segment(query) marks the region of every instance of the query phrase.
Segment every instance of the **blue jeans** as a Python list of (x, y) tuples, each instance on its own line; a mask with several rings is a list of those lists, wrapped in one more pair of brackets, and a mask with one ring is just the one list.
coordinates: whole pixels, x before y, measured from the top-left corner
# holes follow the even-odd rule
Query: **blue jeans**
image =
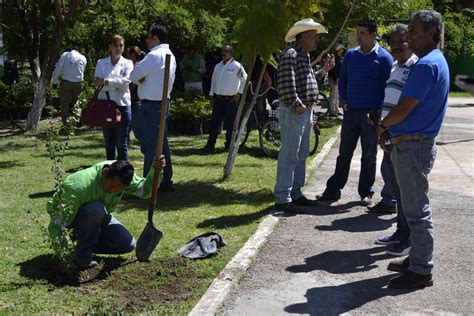
[(394, 146), (391, 152), (391, 159), (393, 163), (397, 183), (399, 187), (402, 209), (410, 229), (410, 240), (411, 248), (409, 256), (410, 260), (409, 270), (416, 273), (425, 275), (430, 274), (433, 267), (433, 251), (434, 233), (432, 219), (432, 212), (427, 194), (429, 186), (427, 177), (432, 168), (436, 155), (436, 147), (433, 139), (417, 141), (408, 141)]
[(230, 145), (232, 134), (233, 126), (235, 119), (237, 111), (237, 104), (230, 98), (221, 98), (214, 96), (213, 99), (213, 107), (211, 119), (210, 126), (209, 138), (207, 144), (210, 147), (214, 148), (219, 132), (219, 127), (220, 123), (224, 120), (224, 126), (226, 130), (226, 141), (225, 146), (227, 149)]
[(386, 187), (390, 189), (390, 194), (394, 194), (393, 198), (397, 206), (397, 227), (393, 237), (398, 240), (402, 243), (407, 244), (409, 243), (410, 230), (405, 216), (403, 210), (403, 206), (400, 202), (400, 190), (397, 183), (395, 175), (394, 167), (390, 157), (390, 153), (384, 153), (382, 164), (385, 168), (384, 187), (382, 191), (382, 196)]
[(141, 121), (140, 115), (141, 101), (139, 100), (135, 102), (132, 102), (131, 107), (132, 116), (131, 119), (131, 131), (132, 129), (134, 135), (137, 140), (140, 140), (140, 134), (141, 130), (140, 125), (140, 119)]
[(283, 106), (279, 106), (279, 123), (281, 127), (280, 133), (281, 141), (281, 146), (278, 157), (276, 184), (274, 190), (275, 199), (277, 204), (289, 203), (302, 197), (301, 189), (304, 185), (305, 179), (305, 163), (309, 153), (310, 136), (312, 124), (312, 111), (308, 110), (302, 114), (296, 114), (291, 107)]
[(131, 116), (131, 106), (117, 106), (121, 113), (121, 121), (118, 127), (103, 127), (103, 134), (105, 141), (106, 152), (106, 156), (107, 160), (128, 160), (128, 140), (130, 124)]
[(376, 167), (376, 159), (378, 139), (375, 125), (368, 124), (367, 119), (367, 114), (370, 109), (350, 109), (344, 113), (342, 125), (341, 136), (339, 151), (339, 155), (337, 159), (335, 173), (328, 180), (326, 185), (325, 194), (340, 196), (343, 189), (348, 179), (351, 161), (359, 139), (360, 137), (362, 149), (361, 168), (359, 177), (358, 192), (361, 198), (372, 196), (374, 192), (372, 187), (375, 181)]
[(385, 205), (394, 206), (398, 203), (394, 193), (393, 184), (395, 182), (394, 177), (392, 164), (390, 160), (390, 154), (384, 153), (380, 169), (381, 173), (384, 183), (381, 193), (382, 201)]
[(115, 218), (108, 213), (102, 201), (93, 201), (83, 205), (80, 207), (75, 219), (71, 225), (74, 231), (77, 242), (77, 246), (74, 257), (75, 262), (80, 265), (89, 263), (93, 253), (100, 254), (120, 254), (127, 253), (135, 249), (136, 245), (135, 239), (123, 225)]
[[(156, 155), (158, 133), (160, 124), (161, 106), (161, 101), (157, 101), (155, 102), (149, 102), (143, 103), (140, 110), (141, 114), (140, 117), (141, 133), (141, 151), (144, 155), (143, 177), (147, 176), (151, 168), (153, 160)], [(163, 155), (165, 156), (166, 164), (165, 168), (163, 170), (163, 178), (160, 186), (164, 187), (173, 185), (172, 178), (173, 173), (172, 168), (171, 155), (168, 142), (167, 131), (170, 112), (170, 102), (168, 99), (166, 118), (165, 130), (163, 146)]]

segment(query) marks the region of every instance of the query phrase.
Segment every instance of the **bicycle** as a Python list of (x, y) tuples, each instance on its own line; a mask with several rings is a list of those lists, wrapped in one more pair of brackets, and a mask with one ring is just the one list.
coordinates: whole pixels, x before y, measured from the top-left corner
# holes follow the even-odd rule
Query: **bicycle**
[[(251, 113), (251, 114), (244, 130), (244, 134), (241, 141), (241, 145), (244, 145), (253, 129), (257, 128), (259, 132), (259, 143), (261, 151), (268, 157), (277, 157), (281, 146), (280, 135), (280, 126), (278, 122), (278, 110), (279, 100), (275, 98), (269, 105), (266, 96), (270, 90), (276, 92), (275, 88), (270, 87), (262, 93), (257, 95), (261, 102), (265, 102), (265, 119), (259, 119), (255, 105)], [(312, 109), (313, 113), (312, 131), (310, 138), (310, 155), (315, 154), (319, 146), (320, 124), (320, 120), (323, 115), (319, 110), (329, 105), (327, 98), (322, 92), (318, 97), (318, 99), (313, 105)], [(256, 95), (255, 94), (250, 86), (252, 95)], [(267, 103), (270, 107), (270, 109), (268, 109)]]

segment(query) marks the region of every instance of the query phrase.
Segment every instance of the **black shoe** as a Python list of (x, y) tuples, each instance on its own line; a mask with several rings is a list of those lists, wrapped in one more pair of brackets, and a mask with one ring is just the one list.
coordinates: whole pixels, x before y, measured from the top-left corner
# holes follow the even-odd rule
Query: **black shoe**
[(409, 257), (403, 258), (405, 259), (391, 261), (387, 267), (387, 270), (397, 272), (404, 272), (408, 271), (408, 266), (409, 268), (410, 262)]
[(295, 214), (303, 213), (303, 210), (299, 207), (296, 205), (292, 203), (287, 203), (279, 204), (275, 203), (273, 211), (282, 212), (288, 213)]
[(97, 267), (98, 266), (98, 262), (94, 260), (90, 259), (75, 259), (74, 262), (78, 270), (81, 271)]
[(215, 149), (214, 146), (207, 145), (205, 146), (201, 149), (205, 154), (213, 154), (215, 153)]
[(388, 284), (388, 288), (401, 289), (412, 289), (428, 287), (433, 285), (432, 274), (426, 275), (415, 273), (411, 271), (407, 270), (407, 271), (396, 277), (391, 279)]
[(316, 196), (317, 200), (317, 201), (322, 202), (334, 202), (339, 200), (340, 198), (340, 193), (339, 195), (335, 194), (332, 194), (324, 192), (322, 195), (320, 195)]
[(172, 184), (170, 185), (162, 186), (160, 185), (158, 189), (159, 192), (174, 192), (175, 190), (174, 186)]
[(396, 213), (396, 206), (391, 206), (386, 204), (382, 202), (380, 202), (375, 205), (376, 206), (368, 207), (367, 206), (369, 214), (370, 213), (379, 214), (392, 214)]
[(310, 207), (314, 207), (318, 205), (318, 203), (316, 200), (312, 200), (307, 198), (304, 196), (303, 196), (298, 199), (293, 201), (292, 203), (298, 206)]

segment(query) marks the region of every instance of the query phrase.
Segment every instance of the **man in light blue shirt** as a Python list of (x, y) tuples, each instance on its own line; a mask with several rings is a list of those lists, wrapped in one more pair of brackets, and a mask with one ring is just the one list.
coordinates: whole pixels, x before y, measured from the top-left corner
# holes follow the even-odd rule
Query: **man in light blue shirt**
[(400, 189), (401, 205), (410, 229), (410, 239), (411, 249), (408, 257), (402, 261), (394, 261), (389, 264), (388, 269), (392, 271), (402, 272), (402, 274), (390, 280), (388, 286), (392, 288), (421, 288), (432, 285), (433, 281), (431, 272), (433, 267), (433, 241), (434, 237), (432, 217), (432, 212), (427, 194), (429, 185), (427, 177), (433, 166), (436, 154), (435, 138), (439, 132), (447, 107), (447, 99), (449, 91), (449, 72), (447, 63), (442, 53), (437, 47), (441, 37), (442, 27), (442, 17), (438, 12), (431, 10), (422, 10), (415, 13), (412, 17), (408, 27), (408, 43), (410, 47), (419, 58), (418, 62), (413, 66), (398, 103), (381, 123), (378, 128), (381, 146), (385, 149), (385, 143), (389, 138), (393, 145), (390, 155), (394, 168), (397, 183)]

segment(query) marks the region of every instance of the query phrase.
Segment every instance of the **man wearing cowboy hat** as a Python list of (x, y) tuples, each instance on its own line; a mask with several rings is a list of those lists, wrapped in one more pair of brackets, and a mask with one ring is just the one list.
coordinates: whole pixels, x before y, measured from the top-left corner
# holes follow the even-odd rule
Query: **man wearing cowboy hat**
[(317, 77), (324, 77), (330, 69), (334, 68), (334, 56), (328, 56), (322, 69), (316, 73), (311, 66), (309, 53), (317, 48), (320, 33), (327, 33), (326, 29), (320, 24), (315, 22), (311, 19), (305, 19), (295, 23), (288, 32), (285, 38), (286, 42), (295, 42), (286, 48), (281, 55), (278, 76), (278, 91), (280, 103), (279, 112), (279, 120), (281, 127), (281, 147), (278, 158), (276, 185), (274, 189), (274, 194), (276, 202), (275, 207), (276, 211), (290, 212), (294, 213), (300, 211), (302, 207), (315, 207), (318, 202), (306, 198), (301, 191), (305, 178), (305, 161), (309, 154), (309, 143), (312, 124), (312, 115), (311, 106), (316, 100), (319, 94), (317, 82)]

